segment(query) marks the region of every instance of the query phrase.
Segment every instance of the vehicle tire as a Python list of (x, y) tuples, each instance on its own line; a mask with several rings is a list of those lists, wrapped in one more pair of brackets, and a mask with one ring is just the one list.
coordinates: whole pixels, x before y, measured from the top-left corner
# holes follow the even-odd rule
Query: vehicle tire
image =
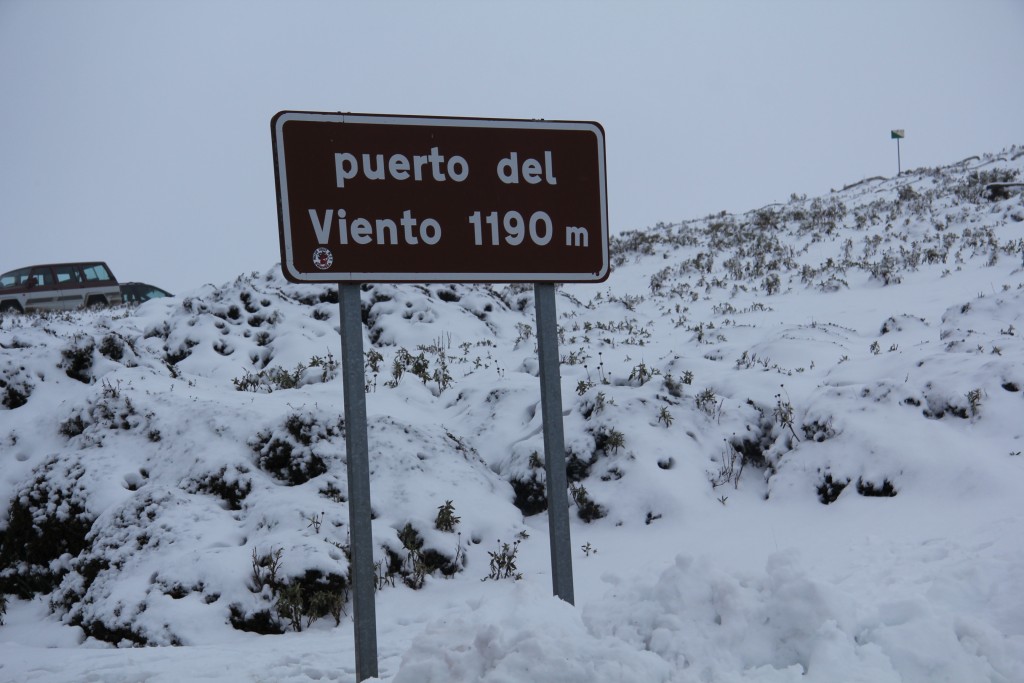
[(101, 296), (93, 296), (88, 298), (86, 305), (86, 309), (98, 309), (107, 307), (108, 303), (105, 297)]
[(19, 313), (24, 313), (21, 307), (17, 301), (5, 301), (0, 303), (0, 313), (6, 313), (10, 312)]

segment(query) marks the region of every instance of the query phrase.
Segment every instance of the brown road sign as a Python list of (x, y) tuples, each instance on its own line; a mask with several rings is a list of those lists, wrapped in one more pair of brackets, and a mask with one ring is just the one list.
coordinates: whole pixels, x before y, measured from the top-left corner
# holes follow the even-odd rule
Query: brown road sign
[(274, 116), (271, 123), (277, 185), (282, 265), (285, 276), (293, 282), (601, 282), (609, 276), (604, 130), (595, 122), (397, 116), (283, 111)]

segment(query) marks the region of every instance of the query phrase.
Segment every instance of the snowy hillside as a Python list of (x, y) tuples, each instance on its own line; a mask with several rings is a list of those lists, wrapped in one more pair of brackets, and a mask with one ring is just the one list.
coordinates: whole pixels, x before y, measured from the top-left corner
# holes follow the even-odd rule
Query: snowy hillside
[[(577, 607), (551, 597), (532, 287), (499, 285), (366, 285), (362, 289), (381, 680), (397, 683), (496, 681), (1001, 681), (1024, 681), (1024, 187), (986, 184), (1021, 182), (1024, 149), (1015, 147), (945, 167), (866, 180), (829, 195), (624, 233), (612, 241), (613, 273), (605, 284), (560, 287), (557, 301), (569, 480)], [(355, 673), (348, 587), (348, 519), (337, 295), (333, 286), (292, 285), (275, 268), (132, 309), (0, 318), (0, 593), (7, 597), (0, 637), (0, 681), (352, 681)]]

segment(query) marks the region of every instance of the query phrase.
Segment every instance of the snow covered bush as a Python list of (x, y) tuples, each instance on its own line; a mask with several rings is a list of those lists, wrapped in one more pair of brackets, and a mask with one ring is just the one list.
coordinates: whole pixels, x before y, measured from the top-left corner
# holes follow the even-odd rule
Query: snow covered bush
[(530, 516), (538, 514), (547, 509), (547, 496), (544, 476), (542, 471), (535, 470), (527, 477), (514, 477), (510, 482), (515, 494), (514, 503), (524, 516)]
[[(215, 602), (219, 597), (216, 588), (197, 576), (196, 552), (180, 547), (186, 536), (182, 532), (190, 525), (184, 493), (150, 484), (97, 518), (85, 539), (87, 546), (70, 561), (70, 570), (52, 596), (51, 605), (64, 615), (64, 619), (96, 639), (116, 644), (121, 643), (174, 645), (189, 642), (189, 618), (170, 620), (161, 615), (162, 606), (192, 594), (202, 596), (204, 602)], [(138, 580), (124, 581), (128, 575), (135, 575)]]
[(577, 515), (582, 520), (589, 523), (607, 516), (608, 511), (606, 507), (594, 501), (585, 487), (581, 485), (575, 485), (570, 482), (570, 493), (573, 501), (577, 508)]
[(98, 346), (99, 353), (110, 360), (121, 363), (129, 367), (136, 365), (138, 356), (134, 341), (132, 338), (121, 333), (111, 331), (104, 335)]
[(425, 546), (425, 540), (412, 523), (407, 523), (397, 534), (405, 555), (404, 559), (390, 551), (391, 563), (390, 569), (394, 569), (394, 573), (401, 576), (405, 585), (416, 590), (422, 588), (427, 577), (439, 572), (442, 576), (450, 577), (460, 571), (464, 565), (465, 557), (461, 543), (461, 539), (457, 542), (454, 554), (450, 556), (442, 550)]
[(123, 430), (143, 434), (152, 441), (160, 441), (159, 431), (151, 427), (155, 416), (150, 411), (140, 413), (129, 395), (130, 391), (127, 387), (123, 388), (118, 380), (113, 384), (105, 379), (101, 381), (98, 394), (91, 397), (83, 408), (74, 409), (69, 417), (61, 423), (58, 432), (69, 439), (81, 436), (76, 442), (79, 448), (101, 445), (111, 431)]
[(336, 573), (310, 569), (298, 577), (289, 577), (285, 574), (283, 552), (281, 547), (260, 553), (254, 548), (252, 555), (252, 573), (250, 579), (250, 590), (265, 603), (264, 607), (245, 614), (238, 603), (231, 605), (231, 623), (236, 629), (264, 634), (282, 634), (286, 625), (297, 632), (309, 627), (318, 620), (329, 615), (333, 617), (336, 625), (340, 624), (348, 598), (348, 578)]
[(11, 410), (18, 408), (26, 404), (35, 386), (16, 374), (13, 376), (0, 377), (0, 391), (2, 391), (2, 397), (0, 397), (0, 405)]
[(517, 539), (511, 545), (498, 539), (498, 550), (489, 552), (490, 559), (488, 576), (484, 579), (497, 580), (509, 579), (517, 582), (523, 578), (523, 574), (518, 570), (517, 557), (521, 540)]
[(93, 355), (96, 347), (95, 340), (90, 336), (83, 334), (76, 334), (70, 344), (64, 347), (61, 351), (62, 360), (61, 367), (65, 369), (67, 376), (87, 384), (92, 381), (91, 371), (93, 364)]
[(250, 447), (256, 455), (258, 467), (290, 485), (302, 484), (326, 472), (328, 467), (325, 459), (340, 452), (340, 447), (331, 443), (342, 434), (342, 420), (338, 417), (332, 422), (310, 412), (297, 412), (289, 414), (279, 427), (261, 431), (250, 442)]
[(214, 472), (197, 475), (184, 484), (185, 490), (195, 493), (202, 493), (214, 495), (224, 502), (227, 508), (231, 510), (242, 510), (244, 502), (253, 489), (252, 477), (249, 468), (243, 464), (224, 465)]
[(455, 509), (452, 500), (447, 500), (444, 504), (438, 507), (438, 512), (434, 522), (435, 529), (446, 532), (454, 532), (455, 528), (462, 519), (455, 515)]
[(69, 561), (78, 555), (87, 545), (86, 537), (93, 523), (93, 517), (87, 510), (87, 494), (80, 482), (87, 467), (78, 457), (53, 455), (33, 471), (33, 478), (12, 496), (6, 514), (6, 525), (0, 533), (0, 594), (13, 594), (23, 598), (47, 593), (55, 588), (69, 568)]

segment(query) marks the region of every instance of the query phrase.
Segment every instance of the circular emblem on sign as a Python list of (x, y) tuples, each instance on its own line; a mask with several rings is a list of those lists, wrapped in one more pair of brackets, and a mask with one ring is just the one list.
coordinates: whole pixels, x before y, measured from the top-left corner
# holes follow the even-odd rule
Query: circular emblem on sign
[(331, 251), (324, 247), (319, 247), (313, 253), (313, 262), (316, 268), (323, 270), (329, 269), (333, 263), (333, 255)]

